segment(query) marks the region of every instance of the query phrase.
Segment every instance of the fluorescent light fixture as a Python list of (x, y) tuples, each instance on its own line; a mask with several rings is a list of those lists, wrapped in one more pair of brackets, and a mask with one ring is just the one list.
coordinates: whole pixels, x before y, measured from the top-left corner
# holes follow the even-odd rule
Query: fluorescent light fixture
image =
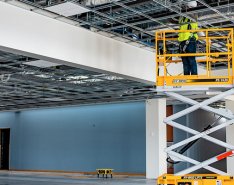
[(60, 66), (61, 64), (54, 63), (42, 60), (37, 60), (29, 62), (24, 62), (25, 65), (27, 65), (43, 68), (47, 68), (56, 66)]
[(123, 78), (115, 76), (108, 76), (110, 75), (102, 77), (101, 78), (108, 80), (122, 80)]
[(68, 83), (77, 84), (85, 84), (87, 82), (81, 81), (71, 81)]
[(124, 78), (120, 77), (111, 75), (103, 74), (99, 74), (97, 75), (93, 75), (93, 77), (95, 77), (108, 80), (121, 80)]
[(68, 81), (69, 83), (78, 84), (92, 83), (104, 81), (105, 80), (97, 79), (84, 79), (82, 80), (72, 81)]
[(45, 9), (63, 16), (67, 17), (80, 14), (85, 13), (90, 11), (90, 10), (78, 4), (70, 2), (66, 2), (64, 3), (63, 3), (52, 6), (45, 8)]
[(85, 83), (84, 79), (88, 79), (90, 77), (83, 75), (79, 75), (77, 76), (67, 76), (66, 79), (67, 79), (69, 83), (78, 84), (85, 84), (86, 82)]
[(70, 80), (76, 80), (87, 79), (88, 77), (89, 76), (79, 75), (77, 76), (67, 76), (66, 78)]
[(85, 82), (91, 82), (92, 83), (104, 81), (100, 79), (88, 79), (86, 80), (82, 80)]
[(34, 75), (35, 73), (36, 72), (28, 71), (22, 71), (24, 72), (20, 72), (19, 74), (24, 75)]
[(54, 98), (44, 98), (44, 100), (53, 101), (62, 101), (67, 100), (62, 98), (56, 97)]
[(40, 74), (38, 75), (34, 75), (41, 78), (51, 78), (51, 76), (44, 74)]

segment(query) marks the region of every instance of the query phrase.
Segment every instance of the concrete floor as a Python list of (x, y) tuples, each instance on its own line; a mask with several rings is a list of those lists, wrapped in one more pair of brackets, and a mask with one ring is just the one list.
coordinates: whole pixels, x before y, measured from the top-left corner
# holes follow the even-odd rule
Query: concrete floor
[(96, 176), (86, 176), (77, 174), (68, 175), (70, 174), (46, 173), (41, 173), (19, 172), (14, 172), (0, 171), (0, 185), (72, 185), (76, 184), (89, 185), (156, 185), (156, 181), (154, 180), (147, 180), (143, 178), (145, 177), (136, 177), (118, 176), (114, 176), (113, 179), (109, 178), (96, 178)]

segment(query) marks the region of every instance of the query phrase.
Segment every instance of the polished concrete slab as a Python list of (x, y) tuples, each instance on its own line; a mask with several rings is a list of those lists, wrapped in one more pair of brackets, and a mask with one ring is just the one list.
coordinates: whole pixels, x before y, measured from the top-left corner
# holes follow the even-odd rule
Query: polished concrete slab
[(20, 172), (16, 172), (0, 171), (0, 185), (54, 185), (71, 185), (75, 184), (86, 185), (136, 185), (155, 185), (157, 181), (153, 180), (148, 180), (143, 177), (139, 177), (119, 176), (115, 176), (111, 179), (112, 178), (98, 178), (95, 176), (89, 175), (73, 174), (46, 173), (42, 173)]

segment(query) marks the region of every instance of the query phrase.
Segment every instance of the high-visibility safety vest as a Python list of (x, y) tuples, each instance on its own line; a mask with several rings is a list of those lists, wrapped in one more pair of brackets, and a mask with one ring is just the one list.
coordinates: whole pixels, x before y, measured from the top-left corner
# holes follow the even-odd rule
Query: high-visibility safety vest
[[(198, 28), (198, 24), (197, 22), (193, 22), (189, 19), (185, 17), (181, 17), (179, 20), (180, 28), (180, 30), (197, 30)], [(196, 32), (191, 32), (187, 31), (189, 32), (181, 32), (177, 35), (179, 35), (178, 40), (180, 42), (188, 40), (191, 37), (195, 37), (197, 41), (198, 37), (198, 36)]]

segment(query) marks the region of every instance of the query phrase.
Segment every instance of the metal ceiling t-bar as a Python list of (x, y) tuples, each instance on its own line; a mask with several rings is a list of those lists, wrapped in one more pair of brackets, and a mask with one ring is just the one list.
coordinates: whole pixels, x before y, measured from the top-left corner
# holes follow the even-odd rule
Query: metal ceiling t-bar
[(234, 20), (222, 13), (218, 10), (217, 9), (212, 7), (202, 0), (197, 0), (197, 1), (205, 6), (219, 15), (225, 19), (227, 19), (227, 20), (232, 22), (233, 24), (234, 22)]
[[(194, 135), (184, 140), (174, 144), (169, 147), (165, 149), (169, 156), (175, 159), (188, 162), (195, 165), (177, 173), (174, 175), (185, 175), (195, 171), (201, 168), (204, 168), (212, 172), (222, 175), (229, 175), (222, 171), (217, 169), (210, 166), (209, 165), (233, 155), (234, 155), (234, 146), (232, 145), (210, 136), (208, 135), (233, 124), (234, 122), (234, 115), (227, 110), (223, 111), (210, 107), (209, 104), (216, 102), (230, 95), (234, 95), (234, 88), (231, 89), (223, 92), (202, 102), (198, 102), (182, 95), (178, 93), (172, 92), (163, 92), (167, 95), (176, 99), (192, 105), (192, 106), (170, 116), (164, 119), (164, 123), (165, 123), (186, 132)], [(227, 149), (227, 152), (221, 154), (201, 162), (195, 160), (187, 156), (185, 156), (173, 150), (178, 148), (191, 142), (201, 138), (205, 139), (211, 142), (223, 147)], [(199, 132), (186, 126), (180, 124), (174, 121), (174, 120), (186, 115), (199, 109), (203, 109), (207, 111), (218, 115), (223, 117), (227, 119), (226, 122), (218, 125), (202, 132)]]

